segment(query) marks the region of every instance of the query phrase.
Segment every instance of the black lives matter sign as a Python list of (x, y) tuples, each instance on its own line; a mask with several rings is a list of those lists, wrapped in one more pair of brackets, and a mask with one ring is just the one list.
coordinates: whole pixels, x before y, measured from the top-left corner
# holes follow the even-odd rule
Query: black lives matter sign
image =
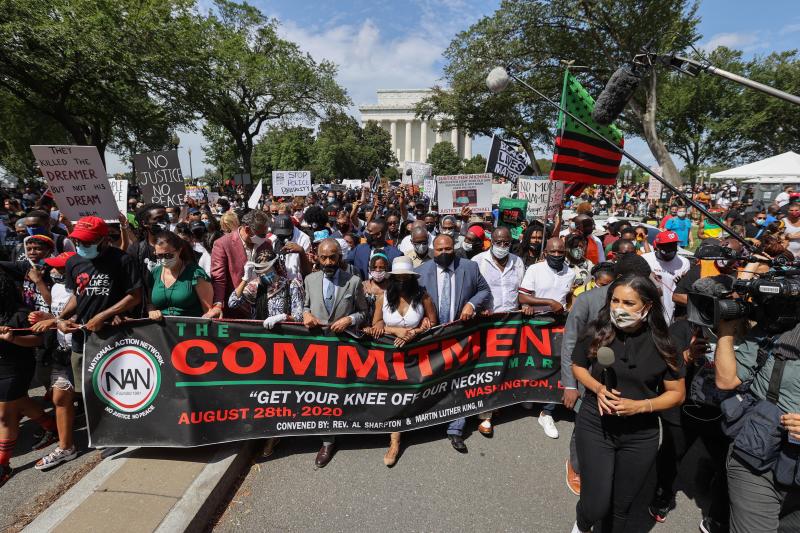
[(510, 143), (506, 142), (495, 136), (492, 140), (492, 144), (487, 162), (487, 171), (507, 178), (515, 182), (518, 178), (525, 170), (527, 166), (527, 157), (525, 153), (517, 150), (517, 146)]
[(176, 149), (171, 151), (153, 152), (134, 155), (134, 161), (137, 184), (144, 203), (152, 203), (162, 205), (166, 207), (178, 207), (182, 205), (186, 189)]

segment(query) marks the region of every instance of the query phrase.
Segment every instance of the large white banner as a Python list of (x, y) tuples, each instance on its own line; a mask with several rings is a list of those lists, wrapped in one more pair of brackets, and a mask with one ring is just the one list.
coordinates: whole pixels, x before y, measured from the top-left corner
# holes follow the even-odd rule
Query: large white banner
[(528, 200), (527, 213), (527, 220), (540, 219), (544, 218), (546, 210), (548, 218), (554, 218), (561, 208), (563, 200), (564, 186), (564, 182), (560, 181), (551, 181), (548, 176), (537, 176), (529, 178), (524, 178), (520, 177), (517, 183), (518, 187), (518, 198)]
[(473, 213), (491, 212), (492, 206), (492, 175), (488, 173), (480, 174), (436, 176), (437, 201), (440, 214), (459, 214), (464, 207), (470, 208)]
[[(432, 165), (426, 163), (411, 161), (403, 161), (402, 184), (412, 184), (419, 186), (423, 184), (424, 179), (432, 177)], [(412, 172), (409, 174), (409, 170)]]
[(312, 192), (311, 177), (310, 171), (272, 171), (272, 192), (273, 196), (304, 196)]
[(343, 185), (349, 189), (361, 189), (364, 183), (360, 180), (354, 179), (343, 179), (342, 181), (342, 185)]
[(85, 216), (95, 216), (108, 220), (118, 220), (119, 214), (116, 201), (98, 150), (95, 146), (53, 145), (32, 145), (31, 150), (53, 195), (55, 201), (61, 212), (73, 222)]
[(127, 179), (113, 179), (109, 178), (109, 182), (117, 205), (118, 210), (122, 213), (126, 213), (127, 209), (127, 201), (129, 182)]

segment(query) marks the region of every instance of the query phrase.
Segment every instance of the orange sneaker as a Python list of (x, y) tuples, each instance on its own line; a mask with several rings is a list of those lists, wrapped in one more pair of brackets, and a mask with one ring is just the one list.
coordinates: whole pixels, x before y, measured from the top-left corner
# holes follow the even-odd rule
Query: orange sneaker
[(568, 488), (571, 492), (577, 496), (581, 495), (580, 494), (581, 488), (581, 482), (580, 475), (575, 472), (568, 458), (566, 461), (566, 483)]

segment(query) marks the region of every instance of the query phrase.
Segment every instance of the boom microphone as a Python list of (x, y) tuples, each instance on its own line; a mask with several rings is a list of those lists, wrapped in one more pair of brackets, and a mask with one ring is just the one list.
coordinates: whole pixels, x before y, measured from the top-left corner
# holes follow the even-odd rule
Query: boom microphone
[(506, 69), (502, 66), (498, 66), (491, 70), (487, 76), (486, 81), (487, 86), (492, 93), (500, 93), (506, 88), (510, 81), (509, 75)]
[(601, 381), (609, 391), (617, 388), (616, 372), (611, 367), (615, 361), (615, 355), (612, 349), (604, 346), (599, 348), (596, 355), (598, 363), (602, 368)]
[(635, 67), (632, 68), (626, 65), (616, 70), (597, 99), (591, 116), (598, 124), (610, 125), (622, 112), (641, 81), (643, 72)]

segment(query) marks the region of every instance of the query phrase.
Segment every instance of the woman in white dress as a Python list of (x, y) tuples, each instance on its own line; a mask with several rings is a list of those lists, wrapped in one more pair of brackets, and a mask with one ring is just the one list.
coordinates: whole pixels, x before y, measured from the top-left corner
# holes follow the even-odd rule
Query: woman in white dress
[[(388, 282), (384, 294), (377, 297), (371, 326), (364, 331), (376, 338), (386, 335), (395, 337), (394, 346), (401, 347), (418, 335), (436, 325), (437, 314), (431, 298), (418, 282), (419, 273), (414, 272), (411, 258), (404, 256), (393, 259), (391, 271), (387, 273)], [(390, 447), (384, 458), (384, 465), (393, 466), (396, 462), (400, 447), (400, 432), (391, 433)]]

